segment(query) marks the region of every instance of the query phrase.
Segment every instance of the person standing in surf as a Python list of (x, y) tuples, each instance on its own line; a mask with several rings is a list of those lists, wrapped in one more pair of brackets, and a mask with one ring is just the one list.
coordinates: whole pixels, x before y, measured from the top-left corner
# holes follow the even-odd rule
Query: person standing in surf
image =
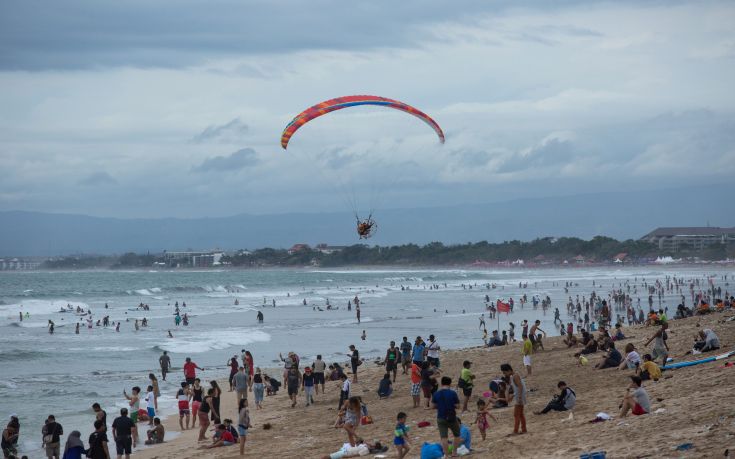
[(159, 358), (159, 362), (161, 370), (162, 376), (162, 380), (166, 382), (166, 376), (168, 373), (171, 367), (171, 362), (170, 358), (167, 353), (167, 351), (163, 351), (163, 353)]

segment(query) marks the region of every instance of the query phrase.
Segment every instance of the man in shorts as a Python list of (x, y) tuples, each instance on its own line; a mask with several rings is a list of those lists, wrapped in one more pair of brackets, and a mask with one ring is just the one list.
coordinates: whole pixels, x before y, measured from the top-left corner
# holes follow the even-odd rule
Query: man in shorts
[(320, 383), (322, 389), (322, 393), (324, 393), (325, 377), (325, 371), (327, 367), (326, 363), (322, 359), (321, 353), (319, 354), (314, 362), (313, 361), (312, 367), (314, 379), (315, 392), (318, 394)]
[(196, 377), (196, 369), (203, 370), (205, 369), (198, 367), (197, 363), (194, 363), (190, 357), (186, 357), (184, 366), (183, 367), (185, 379), (188, 384), (191, 385), (193, 384)]
[(60, 452), (60, 437), (63, 433), (63, 429), (61, 425), (55, 421), (54, 415), (49, 415), (42, 432), (44, 434), (43, 439), (47, 458), (52, 459), (58, 459), (61, 457)]
[(393, 373), (393, 382), (397, 381), (396, 380), (398, 359), (399, 359), (399, 349), (395, 346), (395, 342), (391, 341), (385, 357), (385, 367), (386, 373)]
[[(441, 444), (445, 455), (449, 455), (448, 448), (448, 434), (450, 430), (454, 438), (454, 445), (459, 445), (463, 442), (460, 437), (460, 424), (457, 416), (457, 412), (460, 402), (458, 395), (451, 389), (452, 379), (446, 376), (441, 378), (441, 389), (436, 392), (432, 398), (432, 402), (433, 408), (437, 410), (437, 426), (439, 431)], [(456, 451), (454, 451), (453, 455), (456, 455)]]
[(648, 394), (642, 386), (642, 379), (638, 376), (631, 376), (631, 383), (628, 389), (628, 392), (623, 399), (621, 406), (620, 417), (625, 417), (629, 410), (636, 416), (650, 413), (651, 409), (650, 400)]
[(134, 439), (133, 432), (137, 432), (137, 426), (128, 416), (128, 409), (123, 407), (120, 411), (120, 416), (114, 420), (112, 426), (113, 438), (116, 444), (117, 458), (121, 459), (124, 453), (126, 459), (129, 459), (132, 452), (132, 448), (136, 446)]
[(401, 345), (400, 343), (400, 348), (402, 360), (402, 364), (403, 374), (407, 374), (411, 367), (412, 361), (411, 357), (412, 351), (412, 344), (408, 340), (408, 338), (404, 336)]
[(429, 341), (426, 347), (427, 360), (437, 368), (440, 368), (440, 360), (439, 355), (440, 347), (438, 342), (433, 334), (429, 336)]
[(164, 381), (166, 380), (166, 376), (169, 371), (171, 367), (171, 363), (170, 358), (167, 353), (167, 351), (163, 351), (163, 353), (159, 358), (159, 362), (161, 370), (163, 382)]
[(247, 399), (249, 376), (246, 372), (244, 366), (240, 366), (237, 373), (233, 377), (233, 382), (235, 387), (236, 393), (236, 399), (238, 404), (240, 399)]

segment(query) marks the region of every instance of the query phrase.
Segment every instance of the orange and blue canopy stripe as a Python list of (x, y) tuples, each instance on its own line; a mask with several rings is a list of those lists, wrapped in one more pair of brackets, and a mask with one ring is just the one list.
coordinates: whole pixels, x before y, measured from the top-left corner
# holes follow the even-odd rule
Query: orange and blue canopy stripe
[(313, 119), (333, 111), (354, 106), (363, 105), (375, 105), (384, 106), (403, 111), (417, 117), (434, 129), (438, 136), (442, 144), (445, 140), (444, 133), (440, 127), (433, 119), (423, 112), (409, 105), (399, 101), (383, 97), (366, 95), (356, 95), (335, 98), (317, 104), (305, 110), (295, 117), (285, 128), (282, 134), (281, 141), (282, 147), (286, 150), (291, 137), (302, 126)]

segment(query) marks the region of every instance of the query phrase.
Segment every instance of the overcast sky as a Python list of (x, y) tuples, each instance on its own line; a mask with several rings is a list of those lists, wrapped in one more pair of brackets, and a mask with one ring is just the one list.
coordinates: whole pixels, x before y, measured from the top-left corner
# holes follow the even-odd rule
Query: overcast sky
[[(178, 216), (185, 217), (300, 211), (349, 210), (355, 197), (360, 209), (482, 202), (616, 190), (656, 189), (708, 183), (733, 185), (735, 165), (735, 2), (530, 2), (450, 1), (351, 2), (337, 1), (41, 1), (1, 1), (0, 7), (0, 210), (30, 210), (126, 217)], [(280, 135), (287, 122), (302, 110), (325, 99), (350, 94), (372, 94), (398, 99), (425, 111), (443, 127), (447, 142), (441, 146), (431, 128), (405, 113), (378, 107), (360, 107), (336, 112), (313, 121), (294, 134), (287, 152), (280, 149)]]

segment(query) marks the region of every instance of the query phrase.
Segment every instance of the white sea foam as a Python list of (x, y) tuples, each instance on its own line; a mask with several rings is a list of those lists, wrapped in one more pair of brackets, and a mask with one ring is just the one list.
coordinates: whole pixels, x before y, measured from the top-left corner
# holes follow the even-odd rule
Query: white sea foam
[(27, 311), (31, 316), (38, 315), (44, 315), (56, 313), (62, 309), (66, 309), (67, 304), (71, 305), (75, 308), (78, 306), (86, 310), (90, 307), (85, 303), (76, 301), (60, 300), (30, 300), (19, 303), (4, 305), (0, 305), (0, 316), (8, 315), (12, 318), (17, 318), (19, 310), (25, 314)]
[(233, 329), (216, 330), (187, 333), (180, 333), (172, 339), (167, 339), (160, 344), (158, 348), (174, 353), (179, 353), (190, 354), (201, 353), (213, 350), (225, 349), (234, 346), (243, 346), (255, 342), (265, 342), (270, 341), (271, 335), (260, 330), (237, 329)]

